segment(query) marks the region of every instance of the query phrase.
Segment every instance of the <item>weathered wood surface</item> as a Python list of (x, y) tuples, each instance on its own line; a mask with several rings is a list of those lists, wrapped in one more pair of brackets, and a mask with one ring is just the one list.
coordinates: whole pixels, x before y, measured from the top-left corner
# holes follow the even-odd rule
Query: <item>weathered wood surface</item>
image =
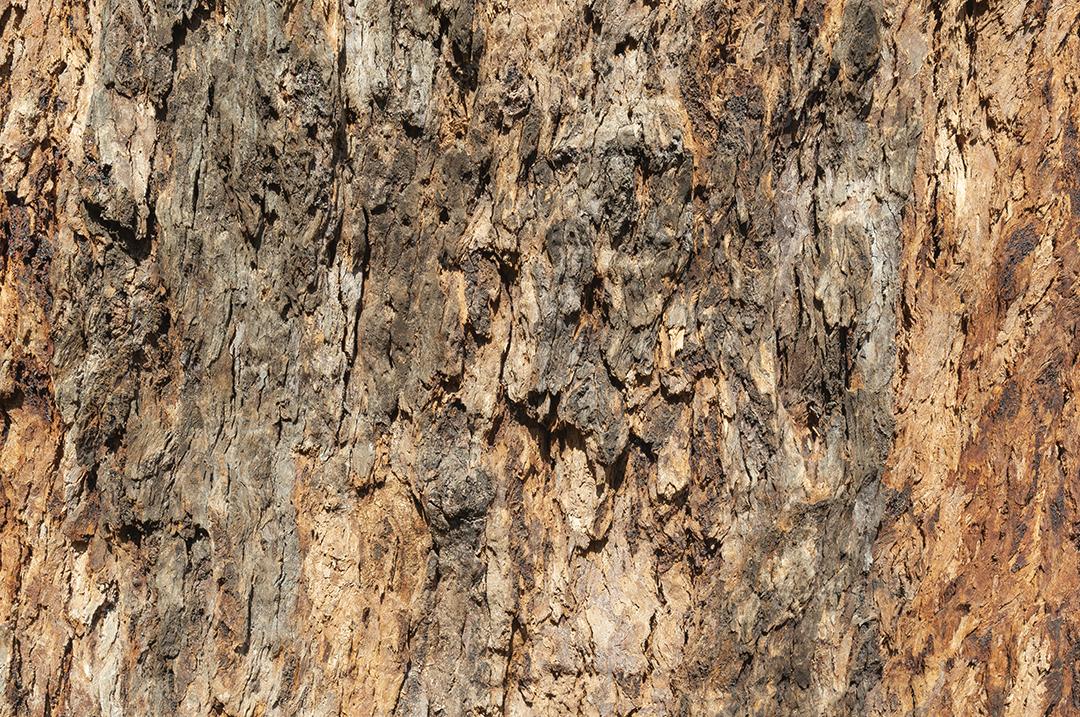
[(0, 0), (0, 715), (1046, 715), (1080, 713), (1080, 476), (1078, 244), (1080, 233), (1080, 5), (1071, 0), (524, 1)]

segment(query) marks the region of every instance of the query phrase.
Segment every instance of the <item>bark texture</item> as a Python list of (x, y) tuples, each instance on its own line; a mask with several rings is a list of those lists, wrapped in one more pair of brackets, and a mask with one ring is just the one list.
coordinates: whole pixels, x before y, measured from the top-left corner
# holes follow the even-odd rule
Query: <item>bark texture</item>
[(1077, 414), (1080, 246), (1080, 8), (1073, 0), (552, 0), (0, 0), (0, 716), (45, 715), (1051, 715), (1080, 713), (1080, 418)]

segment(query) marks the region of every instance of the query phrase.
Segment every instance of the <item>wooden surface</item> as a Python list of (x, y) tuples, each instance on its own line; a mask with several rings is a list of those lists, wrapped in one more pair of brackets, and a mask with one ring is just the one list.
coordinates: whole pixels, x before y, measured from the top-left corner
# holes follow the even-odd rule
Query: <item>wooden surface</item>
[(880, 0), (515, 2), (494, 1), (0, 0), (0, 716), (117, 715), (1062, 715), (1079, 713), (1077, 352), (1080, 189), (1080, 5), (1070, 0), (902, 2)]

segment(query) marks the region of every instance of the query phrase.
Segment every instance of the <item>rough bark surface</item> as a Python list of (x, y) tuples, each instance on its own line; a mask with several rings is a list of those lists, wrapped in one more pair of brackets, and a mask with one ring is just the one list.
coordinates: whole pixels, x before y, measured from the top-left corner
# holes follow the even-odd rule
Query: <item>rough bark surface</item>
[(1072, 0), (531, 1), (481, 0), (0, 0), (0, 716), (21, 715), (1037, 715), (1080, 713), (1080, 418), (1077, 414), (1080, 236), (1080, 7)]

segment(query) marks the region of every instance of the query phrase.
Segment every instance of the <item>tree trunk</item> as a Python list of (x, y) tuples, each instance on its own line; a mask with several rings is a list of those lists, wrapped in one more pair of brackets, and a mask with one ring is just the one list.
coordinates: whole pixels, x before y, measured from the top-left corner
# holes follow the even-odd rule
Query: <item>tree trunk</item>
[(1080, 138), (1080, 7), (1072, 0), (530, 1), (0, 0), (0, 716), (45, 715), (1042, 715), (1080, 712), (1080, 369)]

